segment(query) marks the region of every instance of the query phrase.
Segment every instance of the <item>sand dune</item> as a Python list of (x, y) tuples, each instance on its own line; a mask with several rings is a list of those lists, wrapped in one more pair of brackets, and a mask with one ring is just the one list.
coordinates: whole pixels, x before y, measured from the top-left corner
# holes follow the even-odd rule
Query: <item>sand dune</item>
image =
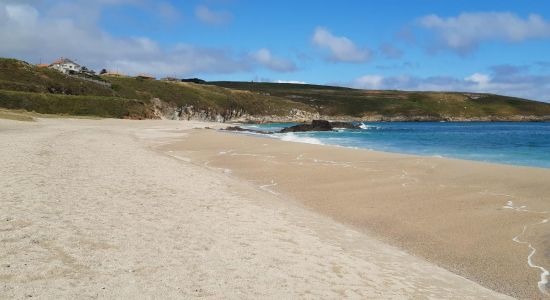
[(104, 120), (61, 120), (49, 119), (31, 123), (0, 120), (0, 284), (0, 298), (213, 298), (253, 299), (262, 298), (479, 298), (506, 298), (501, 295), (434, 265), (381, 242), (364, 233), (279, 198), (268, 191), (274, 188), (266, 183), (263, 188), (219, 170), (206, 168), (177, 153), (159, 152), (158, 147), (184, 138), (192, 127), (207, 125), (187, 122)]

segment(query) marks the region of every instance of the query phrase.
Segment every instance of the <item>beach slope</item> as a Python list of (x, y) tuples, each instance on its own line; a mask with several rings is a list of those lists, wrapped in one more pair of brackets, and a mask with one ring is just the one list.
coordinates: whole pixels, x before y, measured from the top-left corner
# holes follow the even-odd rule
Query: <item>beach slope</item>
[[(550, 169), (522, 167), (434, 157), (397, 154), (339, 147), (291, 142), (234, 133), (199, 130), (195, 131), (179, 142), (166, 146), (165, 150), (193, 161), (246, 180), (283, 200), (296, 203), (414, 254), (492, 289), (519, 298), (548, 298), (548, 271), (550, 267), (550, 221)], [(310, 138), (304, 141), (316, 142)]]
[[(185, 122), (155, 121), (40, 119), (36, 122), (0, 121), (0, 281), (1, 298), (208, 298), (212, 299), (303, 298), (507, 298), (471, 281), (379, 241), (365, 233), (280, 198), (269, 191), (219, 170), (207, 168), (172, 150), (158, 151), (159, 147), (182, 140), (190, 142), (190, 128), (214, 125)], [(214, 133), (208, 137), (226, 142)]]

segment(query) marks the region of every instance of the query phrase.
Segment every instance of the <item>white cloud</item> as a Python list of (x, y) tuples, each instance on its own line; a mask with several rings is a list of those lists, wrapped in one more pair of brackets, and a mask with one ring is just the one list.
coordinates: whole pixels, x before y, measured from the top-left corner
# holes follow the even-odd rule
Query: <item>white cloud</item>
[(371, 56), (371, 51), (366, 48), (361, 49), (355, 45), (355, 43), (348, 38), (343, 36), (335, 36), (328, 30), (319, 26), (315, 31), (312, 38), (313, 44), (322, 49), (325, 49), (329, 51), (329, 60), (337, 62), (366, 62)]
[(16, 23), (20, 26), (30, 26), (34, 25), (38, 17), (38, 11), (31, 6), (24, 4), (20, 5), (14, 4), (7, 4), (5, 8), (6, 17)]
[(384, 77), (380, 75), (365, 75), (363, 76), (358, 78), (353, 81), (352, 85), (354, 86), (363, 88), (368, 89), (377, 89), (381, 88), (383, 83)]
[(195, 8), (195, 16), (202, 22), (211, 25), (222, 25), (231, 22), (233, 17), (231, 13), (226, 11), (214, 11), (210, 10), (207, 6), (202, 5)]
[[(75, 59), (80, 63), (94, 69), (107, 68), (131, 74), (144, 73), (160, 76), (173, 75), (171, 76), (190, 75), (200, 73), (229, 73), (249, 71), (259, 67), (264, 67), (275, 71), (286, 72), (295, 69), (295, 65), (289, 61), (275, 57), (266, 49), (259, 50), (254, 57), (248, 54), (236, 55), (228, 49), (199, 47), (194, 45), (182, 44), (163, 47), (155, 41), (145, 37), (133, 37), (123, 38), (115, 37), (101, 30), (98, 25), (101, 7), (79, 6), (72, 2), (55, 2), (64, 8), (58, 9), (59, 5), (42, 10), (28, 3), (24, 4), (13, 1), (0, 0), (0, 57), (12, 57), (26, 60), (33, 63), (48, 62), (61, 56)], [(124, 3), (143, 3), (139, 0), (102, 0), (109, 1), (109, 5)]]
[(437, 15), (430, 15), (422, 17), (418, 20), (418, 24), (425, 29), (432, 30), (435, 34), (439, 43), (438, 47), (443, 47), (465, 53), (474, 49), (481, 43), (485, 41), (494, 41), (519, 42), (530, 39), (545, 38), (550, 38), (550, 23), (539, 15), (533, 14), (524, 19), (512, 13), (500, 12), (482, 12), (478, 13), (463, 13), (455, 17), (443, 18)]
[(307, 84), (307, 83), (303, 81), (287, 80), (277, 80), (274, 82), (278, 83), (282, 83), (299, 84)]
[(469, 82), (476, 84), (480, 87), (487, 86), (491, 81), (489, 75), (479, 73), (475, 73), (463, 79), (466, 81)]
[(296, 70), (296, 67), (294, 63), (288, 60), (283, 59), (274, 57), (268, 49), (263, 48), (250, 55), (257, 63), (266, 67), (272, 70), (280, 72), (290, 72)]
[(405, 75), (395, 76), (384, 76), (376, 74), (371, 74), (360, 77), (347, 84), (342, 85), (363, 89), (379, 89), (400, 90), (423, 91), (449, 91), (468, 92), (491, 93), (505, 95), (550, 102), (550, 75), (536, 75), (512, 73), (492, 73), (491, 75), (480, 73), (474, 73), (462, 79), (448, 76), (418, 77)]

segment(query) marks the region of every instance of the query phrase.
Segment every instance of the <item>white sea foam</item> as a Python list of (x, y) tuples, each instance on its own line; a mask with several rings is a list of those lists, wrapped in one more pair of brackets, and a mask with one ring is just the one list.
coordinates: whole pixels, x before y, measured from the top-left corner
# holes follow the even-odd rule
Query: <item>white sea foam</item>
[[(543, 219), (542, 221), (532, 224), (524, 225), (522, 232), (513, 238), (512, 240), (517, 243), (522, 244), (526, 244), (530, 251), (527, 258), (527, 263), (529, 267), (534, 268), (540, 270), (540, 279), (537, 284), (539, 289), (542, 293), (546, 295), (550, 295), (550, 294), (546, 286), (548, 283), (548, 277), (550, 274), (550, 272), (542, 266), (536, 265), (533, 261), (533, 257), (536, 252), (536, 248), (533, 247), (532, 244), (527, 241), (523, 241), (520, 239), (526, 232), (529, 227), (544, 224), (549, 222), (549, 219)], [(531, 211), (527, 209), (527, 206), (514, 206), (513, 201), (507, 201), (506, 205), (502, 208), (510, 209), (519, 212), (525, 212), (541, 214), (548, 214), (548, 211)], [(499, 195), (511, 197), (510, 195), (505, 195), (501, 194)]]
[(362, 124), (359, 124), (359, 128), (364, 129), (362, 130), (376, 129), (380, 129), (380, 127), (378, 126), (369, 125), (364, 123), (360, 123)]
[(316, 138), (311, 137), (299, 136), (293, 133), (287, 133), (281, 137), (281, 140), (286, 141), (297, 142), (310, 144), (323, 145), (322, 141)]

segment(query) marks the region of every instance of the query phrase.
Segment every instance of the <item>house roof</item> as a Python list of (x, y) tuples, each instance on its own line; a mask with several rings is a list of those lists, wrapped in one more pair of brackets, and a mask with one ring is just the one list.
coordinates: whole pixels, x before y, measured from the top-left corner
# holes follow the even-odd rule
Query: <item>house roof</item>
[(78, 64), (71, 60), (70, 59), (61, 57), (61, 58), (58, 59), (51, 63), (53, 64), (50, 65), (61, 64), (66, 64), (71, 63), (76, 65), (79, 66)]
[(45, 68), (49, 66), (49, 64), (37, 64), (36, 66), (40, 68)]

